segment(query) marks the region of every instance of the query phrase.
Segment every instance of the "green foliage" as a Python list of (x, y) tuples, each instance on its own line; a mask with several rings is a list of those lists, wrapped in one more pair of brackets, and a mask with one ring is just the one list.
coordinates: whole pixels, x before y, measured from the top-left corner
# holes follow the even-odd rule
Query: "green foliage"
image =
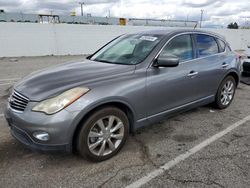
[(230, 29), (238, 29), (239, 27), (237, 23), (235, 21), (234, 23), (230, 23), (227, 28)]

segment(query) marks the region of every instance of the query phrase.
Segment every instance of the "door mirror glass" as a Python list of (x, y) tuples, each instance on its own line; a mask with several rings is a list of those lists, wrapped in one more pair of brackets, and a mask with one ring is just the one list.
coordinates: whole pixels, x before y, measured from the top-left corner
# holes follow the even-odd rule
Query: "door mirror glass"
[(157, 58), (155, 63), (154, 66), (159, 67), (175, 67), (179, 65), (179, 58), (173, 55), (171, 56), (160, 56)]

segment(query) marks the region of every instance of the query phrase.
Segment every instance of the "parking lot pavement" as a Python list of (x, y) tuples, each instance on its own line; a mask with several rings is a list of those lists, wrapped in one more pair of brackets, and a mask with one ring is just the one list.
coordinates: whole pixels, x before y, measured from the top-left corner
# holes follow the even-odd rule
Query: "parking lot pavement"
[[(0, 116), (0, 187), (45, 187), (124, 187), (145, 176), (166, 163), (170, 161), (219, 132), (224, 130), (231, 125), (250, 115), (250, 87), (246, 85), (240, 84), (233, 103), (228, 109), (219, 111), (209, 106), (198, 108), (142, 129), (138, 130), (134, 136), (130, 136), (125, 146), (118, 155), (111, 159), (100, 163), (93, 163), (85, 160), (76, 155), (61, 153), (42, 153), (31, 151), (16, 141), (10, 136), (7, 124), (3, 117)], [(248, 121), (240, 126), (170, 169), (143, 185), (144, 187), (249, 187), (250, 182), (250, 122)], [(0, 70), (1, 80), (21, 77), (32, 71), (54, 64), (61, 63), (70, 60), (78, 60), (84, 58), (79, 56), (75, 57), (59, 57), (22, 58), (15, 62), (11, 62), (8, 60), (0, 60)], [(10, 85), (0, 85), (0, 114), (3, 114), (3, 107), (9, 93), (9, 88), (14, 82), (13, 80)], [(5, 80), (0, 83), (7, 83)]]
[(167, 185), (169, 187), (198, 187), (196, 188), (205, 187), (233, 187), (248, 188), (250, 184), (250, 144), (249, 123), (246, 123), (231, 133), (200, 152), (181, 163), (180, 163), (174, 168), (166, 172), (162, 175), (156, 178), (143, 186), (144, 187), (163, 187), (163, 185)]

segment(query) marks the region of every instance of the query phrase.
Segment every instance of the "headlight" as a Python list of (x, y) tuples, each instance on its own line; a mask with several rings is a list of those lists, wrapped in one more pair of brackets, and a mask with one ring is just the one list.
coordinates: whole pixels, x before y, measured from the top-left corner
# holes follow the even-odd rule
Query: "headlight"
[(52, 114), (56, 113), (65, 108), (74, 102), (78, 99), (83, 95), (87, 93), (90, 90), (87, 88), (82, 87), (79, 87), (75, 88), (68, 90), (57, 96), (49, 99), (47, 99), (39, 103), (35, 106), (33, 107), (32, 111), (43, 112), (47, 114)]

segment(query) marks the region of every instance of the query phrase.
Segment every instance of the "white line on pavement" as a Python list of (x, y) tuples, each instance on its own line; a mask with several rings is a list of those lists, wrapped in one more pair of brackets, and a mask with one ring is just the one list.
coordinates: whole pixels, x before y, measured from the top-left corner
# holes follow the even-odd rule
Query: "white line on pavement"
[(174, 159), (166, 163), (158, 168), (159, 169), (154, 170), (145, 176), (139, 179), (126, 187), (127, 188), (138, 188), (147, 183), (153, 179), (159, 176), (179, 163), (190, 157), (192, 155), (196, 153), (214, 142), (238, 127), (243, 124), (250, 120), (250, 115), (237, 122), (220, 132), (219, 132), (216, 134), (197, 145), (192, 148), (185, 153), (182, 154), (178, 156)]
[(8, 79), (0, 79), (0, 82), (5, 81), (5, 82), (8, 81), (13, 81), (21, 79), (22, 78), (10, 78)]
[(0, 117), (3, 117), (4, 115), (5, 114), (0, 114)]
[(13, 83), (6, 83), (0, 84), (0, 86), (9, 85), (13, 85), (15, 83), (11, 82)]

